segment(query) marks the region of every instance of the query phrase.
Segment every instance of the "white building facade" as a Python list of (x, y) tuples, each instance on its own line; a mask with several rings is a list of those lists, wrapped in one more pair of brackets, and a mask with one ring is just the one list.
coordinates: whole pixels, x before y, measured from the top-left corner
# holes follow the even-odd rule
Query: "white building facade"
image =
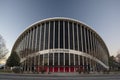
[(108, 59), (109, 55), (108, 49), (107, 48), (103, 40), (102, 39), (95, 31), (85, 24), (73, 19), (65, 18), (57, 17), (59, 18), (50, 18), (37, 22), (34, 24), (28, 27), (18, 38), (15, 43), (13, 47), (12, 52), (17, 52), (21, 60), (21, 66), (23, 67), (23, 71), (26, 72), (35, 72), (35, 71), (39, 72), (44, 69), (47, 72), (76, 72), (77, 70), (86, 71), (101, 71), (105, 69), (109, 69)]

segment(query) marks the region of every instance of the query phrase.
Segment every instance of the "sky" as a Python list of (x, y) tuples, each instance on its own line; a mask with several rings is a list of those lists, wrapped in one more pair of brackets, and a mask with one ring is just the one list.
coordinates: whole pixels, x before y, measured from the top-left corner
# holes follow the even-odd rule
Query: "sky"
[(14, 43), (20, 34), (32, 24), (43, 19), (55, 17), (63, 17), (72, 18), (83, 22), (87, 24), (88, 25), (100, 35), (106, 44), (110, 53), (110, 55), (112, 55), (116, 56), (117, 53), (120, 48), (120, 36), (119, 38), (120, 32), (120, 0), (0, 0), (0, 33), (3, 37), (5, 40), (7, 48), (8, 48), (10, 52), (12, 48), (14, 44)]

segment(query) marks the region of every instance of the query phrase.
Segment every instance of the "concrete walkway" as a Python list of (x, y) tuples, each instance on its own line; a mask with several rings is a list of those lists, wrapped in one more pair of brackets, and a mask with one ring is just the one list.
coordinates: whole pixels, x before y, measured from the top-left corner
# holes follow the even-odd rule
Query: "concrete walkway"
[(46, 77), (44, 76), (49, 77), (68, 77), (66, 76), (71, 77), (76, 77), (74, 76), (79, 77), (88, 77), (95, 76), (99, 76), (99, 77), (104, 75), (108, 76), (113, 75), (119, 75), (120, 77), (120, 73), (115, 73), (105, 74), (101, 74), (103, 73), (99, 74), (98, 73), (96, 74), (85, 74), (81, 73), (83, 74), (73, 73), (53, 73), (47, 74), (49, 73), (40, 74), (42, 73), (36, 74), (29, 74), (25, 73), (27, 74), (23, 74), (9, 73), (0, 73), (0, 75), (8, 75), (21, 76), (29, 76), (38, 77), (36, 76), (41, 77)]

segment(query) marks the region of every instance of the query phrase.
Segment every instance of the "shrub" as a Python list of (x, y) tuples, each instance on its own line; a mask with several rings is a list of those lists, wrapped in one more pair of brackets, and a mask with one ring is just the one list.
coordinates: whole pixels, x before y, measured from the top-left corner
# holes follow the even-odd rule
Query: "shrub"
[(15, 67), (11, 70), (15, 73), (20, 73), (21, 72), (21, 68), (19, 67)]

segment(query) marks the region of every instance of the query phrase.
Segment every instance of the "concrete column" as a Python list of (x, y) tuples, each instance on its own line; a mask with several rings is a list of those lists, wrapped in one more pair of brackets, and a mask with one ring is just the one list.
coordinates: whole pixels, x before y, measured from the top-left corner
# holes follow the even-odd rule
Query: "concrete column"
[[(82, 50), (83, 52), (83, 36), (82, 25), (81, 25), (80, 29), (81, 27), (81, 40)], [(84, 56), (82, 56), (82, 61), (83, 69), (84, 71)]]
[(38, 25), (36, 28), (35, 40), (35, 52), (39, 51), (37, 50), (37, 46), (38, 38), (37, 40), (38, 36)]
[(40, 52), (41, 44), (41, 33), (42, 25), (40, 25), (40, 34), (39, 45), (39, 50)]
[[(69, 25), (69, 21), (68, 23), (68, 49), (70, 49), (70, 32)], [(70, 51), (69, 53), (69, 66), (70, 66), (71, 61), (70, 56)], [(69, 72), (70, 72), (70, 68), (69, 68)]]
[[(49, 24), (49, 29), (48, 40), (48, 48), (49, 50), (50, 42), (50, 21)], [(48, 53), (48, 73), (49, 71), (49, 54), (51, 53)]]
[[(54, 20), (53, 27), (54, 25), (53, 34), (53, 50), (55, 47), (55, 22)], [(53, 54), (53, 67), (54, 67), (54, 52)], [(54, 68), (53, 68), (53, 72), (54, 72)]]
[[(58, 21), (58, 47), (60, 50), (60, 21)], [(58, 64), (59, 68), (58, 66), (58, 72), (60, 72), (60, 67), (59, 69), (60, 65), (60, 53), (58, 53)]]
[[(65, 21), (63, 21), (63, 48), (65, 48)], [(65, 71), (65, 51), (63, 54), (64, 59), (63, 63), (64, 61), (64, 73)]]
[(31, 41), (32, 39), (31, 48), (32, 52), (31, 53), (35, 52), (34, 51), (34, 46), (33, 48), (34, 43), (34, 40), (35, 28), (33, 28), (32, 35)]
[(82, 52), (83, 50), (83, 39), (82, 32), (83, 34), (82, 28), (82, 24), (80, 28), (81, 30), (81, 42)]
[(84, 29), (84, 34), (85, 46), (85, 51), (87, 54), (87, 44), (86, 39), (87, 35), (86, 37), (86, 31), (85, 27), (83, 27)]
[[(72, 27), (73, 33), (73, 50), (75, 50), (75, 40), (74, 37), (75, 39), (74, 34), (74, 23), (72, 23)], [(75, 71), (75, 54), (73, 54), (74, 60), (74, 73)]]
[[(77, 26), (77, 39), (78, 47), (78, 51), (80, 51), (79, 46), (79, 38), (80, 40), (79, 35), (81, 34), (78, 34), (79, 30), (80, 31), (78, 27), (78, 23)], [(80, 65), (80, 56), (78, 54), (78, 66), (81, 66)], [(79, 68), (80, 67), (78, 67), (78, 68)]]
[[(28, 56), (28, 50), (27, 49), (29, 48), (28, 44), (29, 46), (29, 40), (28, 42), (29, 38), (29, 33), (28, 31), (26, 42), (27, 40), (26, 44), (26, 53), (25, 57)], [(27, 63), (27, 62), (26, 61), (26, 63)], [(26, 70), (27, 70), (27, 69), (26, 68)]]
[(46, 35), (46, 24), (45, 22), (44, 29), (44, 39), (43, 50), (45, 50), (45, 43), (46, 37), (45, 39)]

